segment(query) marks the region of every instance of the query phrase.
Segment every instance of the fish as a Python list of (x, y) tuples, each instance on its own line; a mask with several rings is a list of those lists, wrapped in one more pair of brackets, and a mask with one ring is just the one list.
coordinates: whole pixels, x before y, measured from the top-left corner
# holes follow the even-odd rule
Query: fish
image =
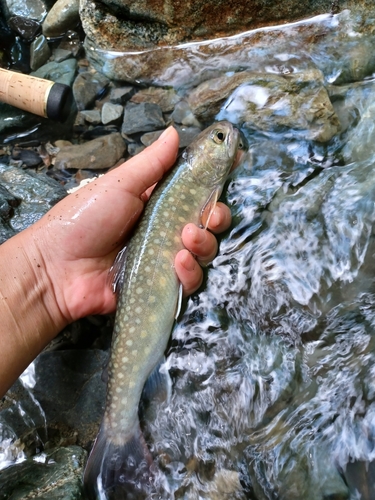
[(244, 145), (240, 131), (228, 121), (216, 122), (200, 133), (183, 152), (172, 169), (156, 186), (146, 206), (139, 223), (120, 260), (122, 264), (117, 276), (119, 291), (108, 371), (108, 380), (105, 412), (100, 428), (85, 469), (84, 478), (85, 490), (89, 498), (125, 499), (147, 497), (147, 485), (152, 479), (153, 461), (140, 427), (138, 409), (142, 393), (148, 385), (152, 393), (161, 382), (160, 364), (163, 359), (175, 320), (181, 307), (182, 289), (174, 268), (175, 255), (183, 248), (181, 237), (183, 227), (190, 222), (202, 225), (202, 216), (206, 227), (223, 188), (226, 178), (243, 153)]

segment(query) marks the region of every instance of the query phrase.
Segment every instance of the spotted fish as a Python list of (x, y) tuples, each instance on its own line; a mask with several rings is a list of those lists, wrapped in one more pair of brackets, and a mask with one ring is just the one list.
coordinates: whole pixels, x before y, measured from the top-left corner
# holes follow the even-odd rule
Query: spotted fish
[(201, 133), (183, 153), (170, 173), (158, 184), (149, 201), (139, 224), (127, 248), (123, 273), (123, 279), (117, 307), (110, 360), (108, 368), (108, 386), (105, 412), (98, 436), (86, 466), (84, 482), (90, 498), (143, 498), (137, 489), (141, 483), (149, 480), (152, 460), (139, 425), (138, 408), (142, 392), (146, 382), (163, 357), (176, 315), (179, 309), (180, 285), (174, 269), (174, 260), (178, 251), (182, 249), (181, 234), (183, 228), (188, 222), (201, 223), (203, 212), (211, 214), (221, 192), (225, 179), (239, 156), (242, 145), (239, 131), (227, 121), (215, 123)]

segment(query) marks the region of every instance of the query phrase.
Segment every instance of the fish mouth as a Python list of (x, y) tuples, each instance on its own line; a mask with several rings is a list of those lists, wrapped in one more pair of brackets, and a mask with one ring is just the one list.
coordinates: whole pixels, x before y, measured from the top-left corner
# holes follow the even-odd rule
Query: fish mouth
[(231, 172), (238, 167), (241, 163), (248, 149), (248, 146), (247, 141), (245, 137), (241, 131), (237, 127), (233, 127), (234, 131), (236, 131), (238, 135), (237, 140), (237, 152), (234, 159), (230, 172)]

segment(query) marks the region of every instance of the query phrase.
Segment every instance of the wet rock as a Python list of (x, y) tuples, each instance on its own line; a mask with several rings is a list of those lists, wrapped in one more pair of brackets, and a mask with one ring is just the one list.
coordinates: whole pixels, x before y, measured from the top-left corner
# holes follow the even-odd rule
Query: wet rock
[(130, 156), (134, 156), (138, 154), (144, 150), (145, 148), (145, 146), (137, 144), (138, 143), (132, 143), (128, 144), (128, 154), (129, 152)]
[(24, 166), (29, 167), (35, 167), (41, 164), (42, 163), (42, 159), (39, 154), (31, 149), (27, 149), (15, 147), (12, 152), (12, 159), (16, 160), (20, 160)]
[(20, 16), (14, 16), (9, 19), (8, 23), (9, 27), (13, 30), (26, 41), (30, 41), (34, 39), (41, 31), (41, 24), (35, 20)]
[(92, 106), (95, 100), (105, 92), (105, 90), (109, 84), (109, 79), (99, 73), (83, 72), (78, 75), (73, 84), (73, 94), (78, 110), (84, 110)]
[(60, 149), (55, 161), (55, 168), (60, 169), (106, 169), (114, 166), (119, 159), (122, 158), (126, 149), (126, 145), (120, 133), (115, 133), (78, 145), (68, 146)]
[(105, 102), (102, 108), (101, 115), (101, 120), (103, 124), (104, 125), (105, 125), (118, 121), (122, 116), (124, 109), (122, 105), (118, 104), (114, 104), (110, 102)]
[(43, 500), (56, 500), (60, 499), (69, 500), (80, 500), (82, 497), (82, 478), (83, 470), (87, 454), (83, 449), (77, 446), (70, 446), (65, 448), (60, 448), (51, 450), (46, 453), (42, 453), (21, 463), (8, 468), (0, 472), (0, 499), (5, 500), (12, 498), (16, 499), (33, 498), (37, 498)]
[(178, 133), (180, 141), (179, 146), (180, 148), (184, 148), (188, 146), (195, 138), (201, 131), (201, 129), (197, 127), (196, 127), (175, 126), (176, 129)]
[(58, 0), (56, 2), (48, 13), (43, 23), (43, 34), (48, 37), (56, 37), (65, 34), (67, 30), (75, 28), (79, 21), (79, 0)]
[(83, 117), (85, 121), (86, 121), (94, 125), (101, 123), (101, 115), (100, 110), (96, 109), (93, 110), (79, 111), (77, 118), (77, 123), (80, 122), (81, 117)]
[(288, 75), (266, 74), (259, 74), (248, 72), (237, 73), (232, 76), (226, 76), (205, 82), (196, 88), (189, 96), (189, 104), (193, 112), (199, 120), (212, 120), (215, 114), (217, 119), (229, 119), (241, 124), (248, 128), (269, 131), (278, 131), (286, 128), (297, 129), (304, 137), (321, 142), (327, 142), (340, 128), (340, 124), (330, 101), (326, 90), (323, 85), (323, 76), (320, 70), (312, 69), (299, 73), (293, 73)]
[(70, 58), (72, 54), (71, 55), (71, 51), (64, 49), (60, 48), (56, 48), (58, 49), (53, 50), (53, 58), (55, 62), (62, 62)]
[(147, 147), (157, 140), (163, 132), (163, 130), (158, 130), (160, 131), (150, 132), (146, 133), (142, 135), (140, 141), (141, 139), (142, 144)]
[(154, 87), (149, 87), (149, 88), (141, 90), (131, 97), (130, 101), (136, 103), (140, 103), (145, 102), (154, 103), (160, 106), (163, 113), (173, 111), (175, 105), (179, 102), (181, 98), (177, 95), (174, 89), (165, 89)]
[(105, 401), (106, 386), (102, 379), (102, 372), (109, 356), (104, 350), (93, 350), (76, 350), (54, 351), (42, 353), (35, 362), (35, 376), (36, 384), (33, 390), (33, 394), (39, 402), (45, 414), (47, 424), (47, 428), (56, 428), (66, 435), (74, 431), (76, 435), (77, 442), (83, 446), (87, 446), (95, 437), (103, 414)]
[(307, 7), (302, 5), (298, 1), (288, 0), (281, 5), (273, 2), (266, 4), (255, 1), (240, 3), (233, 5), (221, 0), (204, 2), (197, 0), (171, 5), (167, 2), (120, 0), (97, 2), (86, 0), (81, 2), (80, 13), (83, 26), (86, 33), (92, 40), (100, 42), (102, 47), (120, 50), (142, 50), (152, 48), (156, 46), (175, 45), (186, 41), (211, 39), (248, 30), (257, 26), (305, 17), (312, 14), (326, 12), (327, 6), (321, 1), (314, 2)]
[(45, 36), (41, 35), (33, 41), (30, 47), (30, 66), (33, 71), (38, 69), (45, 64), (51, 55), (51, 51), (46, 40)]
[(357, 126), (349, 133), (348, 140), (342, 151), (344, 158), (348, 161), (362, 161), (368, 158), (370, 154), (374, 154), (375, 150), (374, 146), (375, 144), (375, 129), (374, 125), (375, 109), (375, 105), (371, 103), (365, 109)]
[(55, 61), (47, 63), (31, 74), (38, 77), (48, 79), (58, 83), (62, 83), (71, 86), (73, 82), (76, 70), (77, 64), (76, 59), (71, 58), (59, 63)]
[(9, 222), (11, 229), (17, 232), (22, 230), (38, 220), (56, 203), (66, 196), (66, 191), (59, 183), (43, 174), (38, 174), (15, 167), (0, 164), (0, 182), (13, 196), (22, 201), (14, 210), (14, 214)]
[(125, 104), (130, 98), (134, 91), (134, 88), (130, 86), (126, 86), (128, 87), (115, 88), (111, 90), (110, 97), (110, 101), (114, 104)]
[(5, 187), (0, 184), (0, 244), (1, 244), (11, 237), (17, 233), (10, 227), (9, 223), (10, 219), (14, 212), (14, 208), (20, 204), (20, 200), (10, 193)]
[(121, 133), (130, 135), (139, 132), (154, 131), (165, 127), (165, 124), (160, 106), (156, 104), (146, 102), (138, 104), (129, 102), (125, 107), (124, 120)]
[(58, 48), (70, 51), (73, 57), (77, 57), (82, 48), (82, 43), (79, 35), (76, 31), (70, 30), (68, 30), (65, 34), (60, 43), (58, 47)]
[(7, 19), (14, 16), (19, 16), (27, 18), (32, 19), (40, 23), (42, 22), (47, 13), (47, 8), (45, 4), (42, 0), (2, 0), (2, 5), (4, 14)]
[(175, 123), (180, 124), (187, 126), (199, 126), (199, 122), (194, 115), (187, 101), (183, 100), (178, 102), (175, 107), (171, 115), (171, 118)]

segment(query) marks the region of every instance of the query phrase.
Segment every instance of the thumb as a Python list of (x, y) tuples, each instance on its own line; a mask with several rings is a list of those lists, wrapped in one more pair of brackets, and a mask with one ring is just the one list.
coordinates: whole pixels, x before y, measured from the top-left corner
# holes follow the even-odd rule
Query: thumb
[(178, 152), (179, 138), (175, 129), (170, 125), (163, 133), (153, 144), (140, 153), (106, 175), (113, 174), (117, 176), (121, 173), (126, 178), (127, 191), (138, 197), (150, 187), (160, 180), (175, 162)]

